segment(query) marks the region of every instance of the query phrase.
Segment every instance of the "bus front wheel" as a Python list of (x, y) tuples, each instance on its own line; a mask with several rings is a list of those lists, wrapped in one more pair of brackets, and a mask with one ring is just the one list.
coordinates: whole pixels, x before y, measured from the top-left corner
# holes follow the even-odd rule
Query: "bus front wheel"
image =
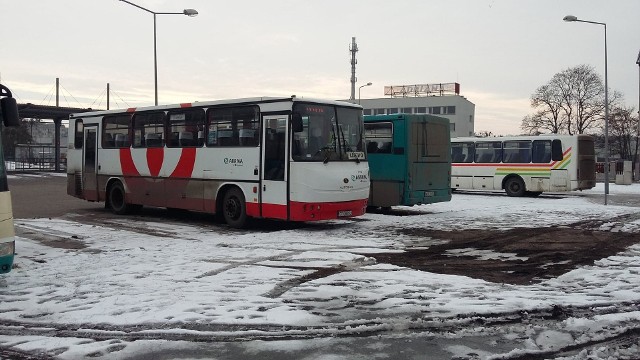
[(116, 182), (109, 187), (108, 197), (109, 205), (110, 209), (111, 207), (112, 212), (119, 215), (126, 214), (130, 211), (130, 206), (126, 203), (125, 196), (125, 191), (123, 186), (120, 182)]
[(505, 185), (505, 189), (508, 196), (515, 197), (520, 197), (524, 195), (526, 191), (525, 185), (522, 179), (518, 177), (511, 177), (506, 181)]
[(225, 222), (230, 226), (236, 228), (242, 228), (246, 225), (247, 219), (245, 198), (241, 190), (237, 188), (231, 188), (225, 193), (222, 206), (223, 207), (222, 211)]

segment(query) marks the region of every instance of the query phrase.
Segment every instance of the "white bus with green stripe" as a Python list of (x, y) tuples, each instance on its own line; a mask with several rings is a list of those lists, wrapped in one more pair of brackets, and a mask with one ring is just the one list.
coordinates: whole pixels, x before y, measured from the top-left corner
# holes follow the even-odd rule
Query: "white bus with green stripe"
[(492, 190), (505, 190), (509, 196), (536, 196), (544, 192), (564, 192), (589, 189), (595, 186), (596, 180), (595, 170), (596, 160), (593, 137), (586, 135), (542, 135), (538, 136), (522, 136), (488, 137), (483, 138), (473, 137), (452, 138), (452, 174), (451, 183), (453, 189)]

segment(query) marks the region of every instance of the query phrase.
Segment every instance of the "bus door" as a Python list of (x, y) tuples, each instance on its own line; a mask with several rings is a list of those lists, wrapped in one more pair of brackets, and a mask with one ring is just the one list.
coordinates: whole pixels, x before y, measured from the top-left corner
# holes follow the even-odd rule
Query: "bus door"
[(85, 124), (84, 131), (83, 161), (82, 178), (83, 191), (84, 199), (91, 201), (98, 201), (97, 167), (97, 132), (98, 126), (89, 126)]
[(262, 165), (260, 193), (260, 212), (262, 217), (281, 219), (288, 219), (287, 166), (287, 125), (288, 115), (269, 115), (262, 118), (263, 130), (262, 154), (261, 159)]

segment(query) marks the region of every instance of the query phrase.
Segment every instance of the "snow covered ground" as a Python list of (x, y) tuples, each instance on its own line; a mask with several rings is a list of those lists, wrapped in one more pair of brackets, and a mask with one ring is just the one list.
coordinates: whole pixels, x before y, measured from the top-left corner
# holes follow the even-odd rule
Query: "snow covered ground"
[[(377, 262), (371, 255), (432, 246), (443, 240), (406, 235), (396, 229), (464, 230), (564, 226), (581, 221), (609, 219), (598, 230), (640, 234), (640, 207), (607, 206), (585, 195), (603, 192), (601, 185), (583, 195), (560, 198), (511, 198), (504, 196), (455, 194), (451, 202), (409, 208), (411, 216), (369, 214), (352, 221), (335, 221), (272, 229), (232, 230), (218, 224), (145, 221), (125, 217), (87, 223), (70, 216), (63, 219), (16, 219), (17, 227), (40, 237), (17, 237), (16, 269), (0, 278), (0, 344), (2, 348), (46, 354), (61, 359), (96, 358), (100, 359), (215, 358), (303, 358), (314, 359), (391, 358), (526, 359), (531, 358), (610, 359), (640, 358), (640, 245), (632, 245), (625, 251), (548, 280), (526, 285), (495, 283), (469, 277), (433, 273)], [(466, 248), (449, 254), (453, 257), (468, 255), (516, 262), (523, 260), (515, 253), (495, 253)], [(611, 184), (611, 197), (640, 194), (640, 185), (618, 186)]]

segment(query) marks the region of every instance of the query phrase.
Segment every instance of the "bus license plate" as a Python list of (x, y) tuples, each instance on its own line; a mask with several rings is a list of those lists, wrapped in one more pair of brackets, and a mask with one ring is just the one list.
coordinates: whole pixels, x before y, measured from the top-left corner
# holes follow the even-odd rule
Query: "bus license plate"
[(433, 191), (425, 191), (424, 194), (425, 197), (431, 197), (435, 196), (435, 192)]
[(342, 211), (338, 211), (338, 217), (347, 217), (352, 216), (352, 211), (350, 210), (344, 210)]

